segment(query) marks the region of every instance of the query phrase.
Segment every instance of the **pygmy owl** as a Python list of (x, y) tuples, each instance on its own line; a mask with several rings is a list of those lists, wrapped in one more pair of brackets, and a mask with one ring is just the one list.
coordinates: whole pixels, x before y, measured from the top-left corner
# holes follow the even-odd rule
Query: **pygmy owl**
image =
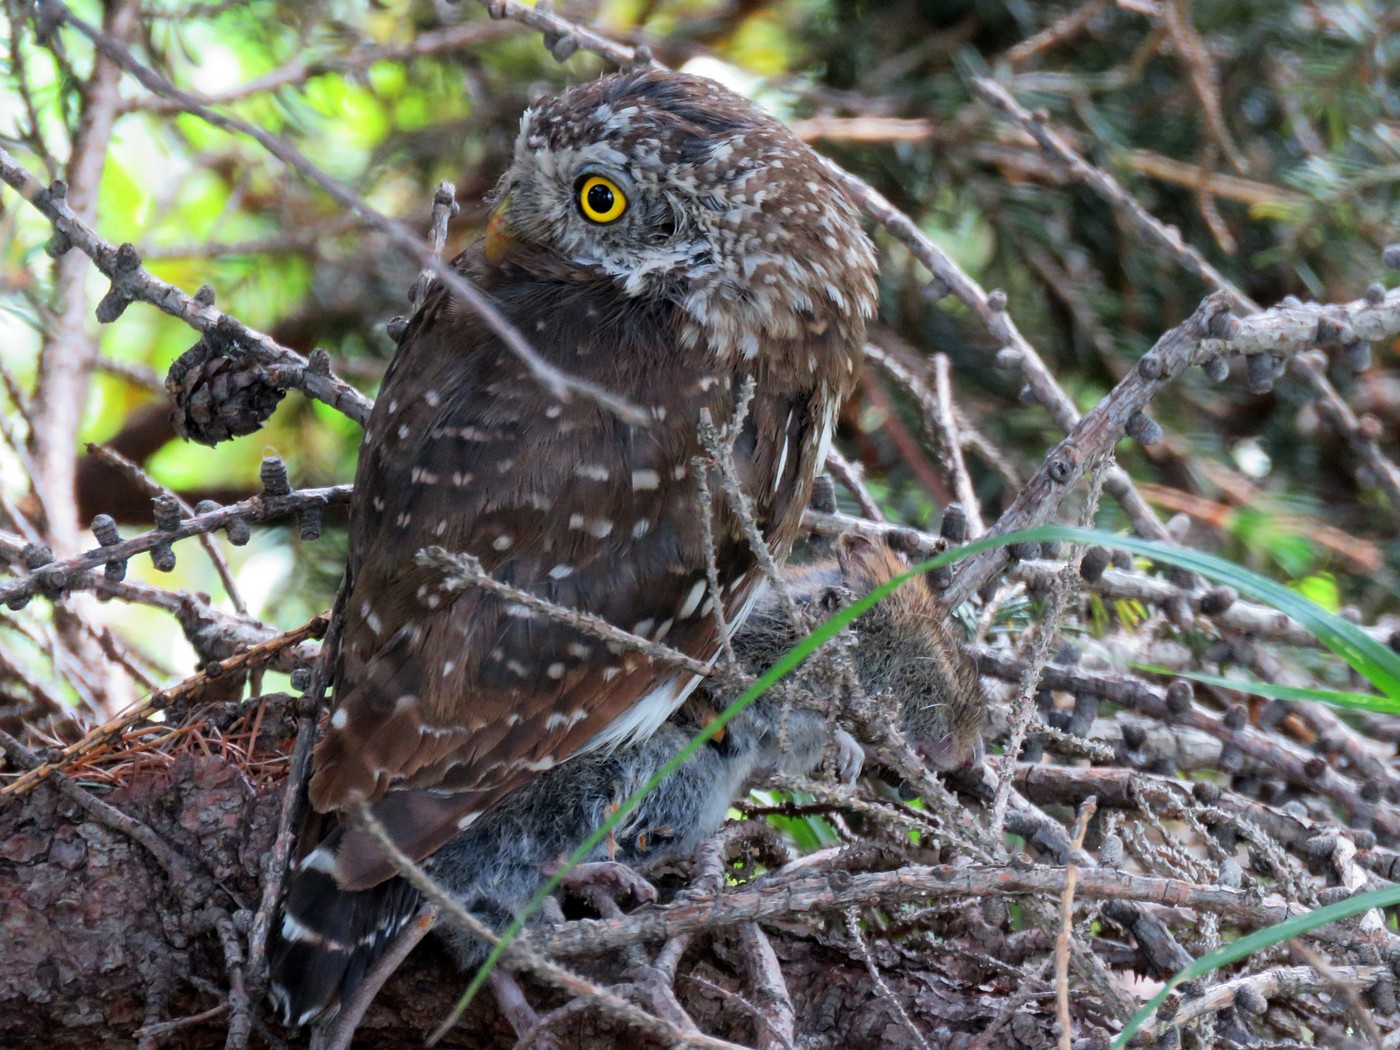
[[(696, 468), (702, 410), (728, 421), (747, 382), (755, 393), (733, 448), (742, 486), (766, 543), (780, 560), (787, 554), (832, 435), (838, 407), (852, 387), (876, 293), (876, 261), (855, 207), (815, 154), (760, 109), (706, 78), (649, 69), (603, 77), (526, 111), (485, 239), (453, 262), (552, 365), (646, 408), (646, 423), (628, 422), (588, 397), (552, 397), (489, 326), (438, 282), (407, 326), (365, 432), (351, 508), (349, 582), (335, 681), (336, 708), (315, 757), (309, 797), (316, 812), (347, 815), (365, 801), (409, 857), (426, 858), (516, 790), (577, 752), (623, 745), (652, 735), (695, 687), (697, 678), (481, 590), (449, 593), (414, 554), (430, 544), (475, 555), (494, 578), (708, 661), (720, 650), (716, 603), (732, 630), (743, 622), (763, 582), (734, 506), (717, 494), (710, 521), (721, 593), (710, 594)], [(363, 931), (318, 931), (286, 914), (277, 951), (286, 1014), (305, 1020), (336, 1000), (341, 979), (334, 962)], [(371, 836), (349, 817), (299, 862), (291, 880), (324, 880), (326, 892), (380, 894), (395, 871)]]

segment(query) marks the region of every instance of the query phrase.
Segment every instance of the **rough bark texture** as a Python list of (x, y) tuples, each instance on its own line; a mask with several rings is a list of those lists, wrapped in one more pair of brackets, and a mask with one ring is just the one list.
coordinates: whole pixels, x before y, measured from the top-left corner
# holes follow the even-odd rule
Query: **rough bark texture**
[[(137, 1048), (142, 1025), (197, 1014), (223, 1003), (229, 982), (217, 936), (199, 930), (198, 908), (184, 906), (165, 873), (140, 846), (46, 786), (0, 807), (0, 926), (6, 947), (0, 955), (0, 1047), (68, 1050)], [(256, 906), (260, 895), (260, 867), (275, 834), (282, 784), (259, 790), (239, 765), (220, 756), (185, 753), (171, 764), (132, 770), (116, 788), (87, 784), (106, 801), (140, 820), (211, 875), (236, 923)], [(793, 999), (797, 1042), (804, 1047), (906, 1048), (919, 1045), (890, 998), (874, 987), (866, 962), (843, 944), (844, 932), (789, 926), (767, 930)], [(933, 1046), (958, 1046), (953, 1033), (982, 1031), (996, 1013), (995, 1000), (1011, 989), (987, 986), (968, 993), (986, 974), (951, 957), (937, 970), (924, 957), (899, 957), (882, 945), (876, 962), (901, 1003)], [(380, 993), (353, 1045), (385, 1050), (423, 1046), (424, 1035), (446, 1015), (466, 982), (442, 949), (429, 939)], [(743, 948), (732, 930), (698, 938), (681, 961), (676, 996), (704, 1031), (747, 1045), (761, 1044), (766, 1032), (754, 1017)], [(506, 1048), (516, 1044), (512, 1032), (488, 994), (440, 1044), (443, 1048)], [(593, 1048), (648, 1044), (589, 1009), (553, 1029), (560, 1047)], [(224, 1046), (226, 1013), (157, 1036), (150, 1046), (196, 1048)], [(625, 963), (619, 954), (568, 962), (602, 982), (612, 983)], [(253, 1045), (273, 1045), (268, 1034), (304, 1046), (305, 1036), (285, 1033), (260, 1009), (269, 1029), (253, 1036)], [(556, 992), (527, 983), (526, 993), (539, 1011), (563, 1004)], [(1016, 1040), (1008, 1029), (1006, 1047), (1049, 1045)], [(1050, 1021), (1042, 1017), (1034, 1027), (1045, 1033)]]

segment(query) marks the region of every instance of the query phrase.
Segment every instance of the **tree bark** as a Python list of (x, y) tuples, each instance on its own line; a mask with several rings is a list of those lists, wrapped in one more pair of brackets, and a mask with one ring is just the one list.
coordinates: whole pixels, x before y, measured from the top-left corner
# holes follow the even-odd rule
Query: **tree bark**
[[(261, 864), (273, 844), (283, 784), (258, 787), (243, 766), (220, 755), (185, 754), (120, 770), (116, 787), (85, 781), (86, 788), (152, 830), (213, 881), (215, 899), (194, 902), (142, 845), (107, 826), (47, 784), (0, 807), (0, 1047), (72, 1050), (222, 1047), (228, 1031), (229, 1009), (192, 1024), (140, 1036), (142, 1027), (200, 1014), (225, 1004), (231, 982), (219, 941), (202, 914), (208, 906), (223, 907), (242, 931), (261, 895)], [(766, 928), (792, 1004), (795, 1046), (895, 1050), (920, 1046), (911, 1019), (928, 1046), (953, 1047), (990, 1025), (998, 997), (985, 986), (970, 994), (986, 974), (950, 956), (932, 964), (929, 954), (899, 954), (885, 944), (875, 948), (883, 989), (876, 986), (866, 961), (844, 944), (839, 921), (828, 932), (818, 917), (809, 925)], [(763, 1001), (750, 980), (751, 953), (733, 928), (698, 935), (680, 962), (675, 996), (703, 1031), (747, 1046), (784, 1044), (755, 1016)], [(425, 1036), (449, 1011), (467, 981), (433, 939), (420, 946), (381, 992), (354, 1039), (354, 1047), (375, 1050), (421, 1047)], [(557, 1046), (584, 1050), (649, 1045), (644, 1038), (589, 1008), (572, 1014), (552, 1030)], [(488, 1050), (515, 1046), (516, 1037), (488, 994), (483, 996), (439, 1046)], [(568, 959), (568, 964), (603, 984), (629, 983), (623, 950), (597, 957)], [(282, 1031), (265, 1004), (257, 1004), (252, 1045), (305, 1045), (306, 1035)], [(526, 981), (525, 993), (540, 1014), (565, 1003), (560, 993)], [(1018, 1041), (1009, 1030), (985, 1047), (1049, 1045)]]

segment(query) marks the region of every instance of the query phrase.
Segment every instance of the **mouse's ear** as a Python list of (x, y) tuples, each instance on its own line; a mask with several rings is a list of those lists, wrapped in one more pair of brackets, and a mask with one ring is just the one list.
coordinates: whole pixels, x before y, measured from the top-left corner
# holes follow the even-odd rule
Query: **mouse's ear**
[(837, 539), (836, 553), (839, 566), (843, 576), (849, 577), (856, 568), (869, 560), (875, 546), (872, 540), (857, 532), (845, 532)]
[(837, 557), (845, 585), (858, 594), (864, 594), (880, 584), (886, 582), (906, 569), (907, 565), (886, 543), (855, 532), (847, 532), (840, 537), (837, 544)]

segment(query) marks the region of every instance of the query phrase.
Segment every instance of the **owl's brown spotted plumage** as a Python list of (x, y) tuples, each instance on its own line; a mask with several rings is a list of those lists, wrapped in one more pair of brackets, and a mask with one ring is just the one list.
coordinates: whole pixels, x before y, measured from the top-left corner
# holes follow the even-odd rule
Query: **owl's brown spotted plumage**
[[(814, 154), (760, 109), (707, 79), (654, 69), (603, 77), (526, 112), (486, 240), (454, 261), (551, 363), (646, 408), (648, 422), (634, 426), (587, 398), (559, 401), (540, 385), (484, 322), (437, 284), (412, 320), (386, 376), (362, 446), (351, 516), (349, 583), (331, 724), (316, 753), (310, 800), (320, 813), (348, 812), (364, 799), (411, 857), (425, 858), (512, 791), (575, 753), (650, 735), (695, 686), (695, 679), (479, 590), (447, 595), (414, 555), (428, 545), (474, 554), (496, 578), (709, 661), (719, 649), (694, 469), (701, 413), (728, 420), (747, 379), (756, 393), (734, 451), (743, 484), (769, 546), (785, 557), (832, 434), (837, 408), (852, 386), (876, 292), (874, 255), (854, 207)], [(366, 891), (394, 873), (368, 834), (348, 826), (301, 862), (299, 873), (333, 877), (343, 891)], [(713, 523), (725, 616), (732, 626), (742, 621), (762, 582), (734, 512), (720, 498)], [(283, 942), (334, 944), (334, 935), (283, 926)]]

